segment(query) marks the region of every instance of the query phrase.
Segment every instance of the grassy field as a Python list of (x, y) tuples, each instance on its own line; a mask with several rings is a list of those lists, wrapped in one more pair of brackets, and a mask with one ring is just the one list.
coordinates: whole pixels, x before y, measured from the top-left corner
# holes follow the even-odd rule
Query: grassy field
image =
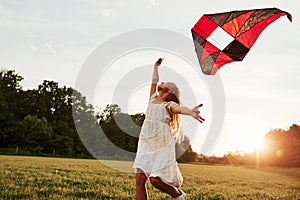
[[(51, 158), (30, 157), (0, 156), (0, 199), (135, 199), (135, 181), (134, 174), (116, 171), (103, 165), (98, 161), (94, 160)], [(277, 199), (287, 199), (289, 200), (300, 199), (300, 169), (242, 167), (228, 166), (213, 166), (201, 165), (181, 164), (179, 165), (184, 177), (184, 183), (182, 188), (187, 194), (189, 199)], [(147, 187), (149, 195), (149, 199), (170, 199), (170, 197), (155, 189), (148, 183)], [(120, 162), (120, 165), (129, 165), (132, 163)]]

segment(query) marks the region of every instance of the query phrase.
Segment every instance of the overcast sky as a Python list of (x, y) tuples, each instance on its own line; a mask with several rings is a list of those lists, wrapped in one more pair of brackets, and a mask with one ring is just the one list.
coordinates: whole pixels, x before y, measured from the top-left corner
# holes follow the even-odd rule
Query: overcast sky
[[(43, 80), (47, 79), (56, 81), (61, 85), (74, 86), (79, 71), (90, 54), (100, 45), (114, 36), (128, 31), (145, 28), (158, 28), (171, 30), (191, 38), (190, 30), (197, 21), (203, 14), (247, 9), (276, 7), (282, 10), (290, 12), (293, 16), (293, 24), (283, 17), (271, 24), (261, 35), (243, 62), (234, 63), (226, 65), (218, 72), (224, 86), (226, 101), (226, 116), (221, 137), (216, 146), (210, 153), (221, 155), (227, 151), (244, 150), (248, 151), (254, 149), (255, 141), (259, 142), (271, 128), (287, 128), (294, 123), (300, 124), (300, 75), (299, 46), (300, 24), (299, 20), (300, 2), (295, 0), (286, 1), (270, 0), (254, 0), (250, 1), (230, 0), (225, 1), (209, 0), (190, 0), (186, 1), (172, 0), (93, 0), (42, 0), (0, 0), (0, 67), (14, 70), (25, 78), (22, 82), (23, 89), (36, 88)], [(204, 87), (202, 99), (206, 104), (207, 108), (203, 108), (203, 116), (207, 118), (207, 123), (199, 126), (199, 136), (193, 140), (193, 148), (199, 152), (209, 126), (213, 122), (209, 120), (213, 111), (210, 109), (209, 94)], [(146, 55), (141, 52), (134, 55), (129, 55), (120, 59), (114, 63), (114, 67), (125, 66), (132, 62), (136, 66), (134, 58), (140, 56), (139, 64), (153, 62), (160, 56), (159, 52), (150, 52)], [(130, 111), (143, 112), (146, 108), (147, 85), (134, 93), (130, 103)], [(111, 95), (109, 93), (95, 94), (98, 104), (93, 105), (101, 110), (108, 100), (100, 97)], [(176, 58), (164, 52), (162, 56), (166, 57), (174, 63)], [(182, 89), (183, 102), (187, 102), (187, 106), (191, 106), (188, 101)], [(142, 95), (145, 100), (136, 100)], [(109, 79), (120, 80), (118, 76)], [(174, 70), (183, 70), (176, 66)], [(188, 120), (187, 124), (195, 124)], [(183, 73), (183, 77), (189, 75)]]

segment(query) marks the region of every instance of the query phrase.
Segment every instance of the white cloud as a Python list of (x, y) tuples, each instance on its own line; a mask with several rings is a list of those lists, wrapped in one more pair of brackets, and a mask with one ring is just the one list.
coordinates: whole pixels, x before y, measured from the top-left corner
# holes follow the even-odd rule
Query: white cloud
[(52, 46), (51, 44), (46, 43), (45, 45), (52, 53), (56, 54), (57, 52)]
[(116, 16), (116, 13), (112, 10), (107, 9), (103, 9), (101, 12), (104, 17), (112, 17)]
[(153, 6), (157, 6), (157, 0), (150, 0)]
[(37, 51), (37, 47), (36, 47), (32, 45), (30, 45), (30, 47), (33, 51)]

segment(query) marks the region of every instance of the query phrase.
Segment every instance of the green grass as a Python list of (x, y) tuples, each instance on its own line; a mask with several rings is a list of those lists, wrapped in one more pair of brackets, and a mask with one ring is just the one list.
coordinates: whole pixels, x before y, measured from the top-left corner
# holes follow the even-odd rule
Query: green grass
[[(54, 158), (4, 156), (0, 156), (0, 199), (135, 199), (135, 176), (131, 173), (126, 173), (114, 170), (103, 165), (97, 160), (70, 159)], [(184, 183), (182, 188), (187, 194), (189, 199), (256, 199), (286, 199), (291, 200), (296, 199), (300, 199), (300, 169), (273, 168), (259, 167), (261, 168), (250, 167), (220, 166), (181, 164), (179, 165), (184, 177)], [(147, 184), (149, 199), (170, 199), (170, 197), (153, 188), (149, 183)], [(129, 165), (132, 163), (126, 162), (120, 162), (120, 165)]]

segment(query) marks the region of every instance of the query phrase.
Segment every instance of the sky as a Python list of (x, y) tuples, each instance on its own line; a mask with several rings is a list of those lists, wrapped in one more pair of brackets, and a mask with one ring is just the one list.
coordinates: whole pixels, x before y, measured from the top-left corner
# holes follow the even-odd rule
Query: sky
[[(79, 73), (83, 65), (95, 49), (105, 42), (114, 37), (129, 31), (147, 28), (156, 28), (170, 30), (191, 39), (190, 30), (203, 14), (247, 9), (276, 7), (293, 14), (293, 24), (283, 17), (271, 24), (261, 35), (243, 62), (237, 62), (226, 65), (217, 72), (222, 81), (225, 97), (225, 118), (220, 137), (209, 154), (223, 155), (229, 151), (235, 151), (239, 150), (250, 151), (259, 146), (265, 134), (272, 128), (281, 128), (286, 129), (294, 123), (299, 124), (300, 114), (300, 69), (299, 65), (300, 25), (299, 18), (300, 2), (295, 0), (286, 1), (270, 0), (253, 0), (249, 1), (229, 0), (225, 3), (217, 0), (190, 0), (186, 1), (172, 0), (76, 0), (47, 0), (43, 1), (35, 0), (18, 1), (14, 0), (0, 0), (0, 67), (14, 70), (25, 78), (21, 83), (24, 89), (36, 88), (44, 80), (53, 80), (62, 85), (74, 87)], [(203, 124), (198, 124), (191, 119), (184, 117), (184, 127), (187, 135), (191, 138), (193, 149), (201, 154), (201, 147), (211, 124), (212, 115), (218, 111), (212, 110), (211, 95), (205, 81), (188, 67), (181, 67), (189, 64), (170, 52), (146, 49), (133, 52), (121, 56), (112, 63), (107, 75), (99, 78), (97, 89), (93, 97), (88, 97), (96, 109), (101, 110), (111, 99), (113, 94), (111, 91), (127, 72), (134, 70), (136, 66), (149, 65), (159, 57), (165, 57), (164, 63), (166, 67), (161, 69), (161, 80), (168, 80), (169, 71), (173, 70), (182, 75), (183, 79), (178, 82), (182, 92), (182, 103), (192, 108), (194, 101), (190, 101), (187, 85), (192, 86), (192, 92), (196, 95), (195, 99), (204, 103), (201, 113), (208, 120)], [(149, 85), (145, 84), (136, 87), (128, 100), (128, 113), (145, 112), (147, 104), (147, 97)], [(196, 133), (190, 134), (188, 126), (197, 129)], [(147, 71), (150, 79), (152, 73)], [(188, 84), (183, 82), (188, 79)]]

